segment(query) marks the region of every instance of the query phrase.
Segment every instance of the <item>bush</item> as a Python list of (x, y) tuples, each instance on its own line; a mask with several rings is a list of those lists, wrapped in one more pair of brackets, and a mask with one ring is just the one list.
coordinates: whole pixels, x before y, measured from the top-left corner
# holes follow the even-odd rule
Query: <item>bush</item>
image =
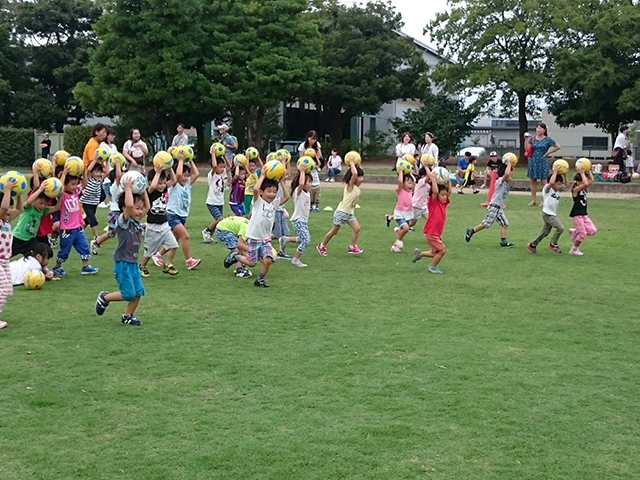
[(79, 157), (83, 156), (85, 146), (91, 137), (91, 126), (69, 126), (64, 128), (64, 149), (71, 154)]
[(0, 165), (3, 167), (30, 167), (34, 160), (34, 129), (0, 128)]

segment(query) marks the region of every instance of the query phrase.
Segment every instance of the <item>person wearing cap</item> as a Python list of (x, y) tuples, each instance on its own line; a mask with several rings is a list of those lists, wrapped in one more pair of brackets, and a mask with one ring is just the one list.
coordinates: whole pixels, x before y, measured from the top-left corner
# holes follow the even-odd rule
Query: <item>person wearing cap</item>
[(185, 129), (183, 124), (181, 123), (177, 125), (176, 130), (178, 133), (173, 138), (171, 146), (177, 147), (180, 146), (187, 146), (188, 144), (188, 137), (184, 132)]
[(220, 135), (220, 141), (225, 147), (226, 151), (225, 156), (229, 161), (233, 161), (237, 147), (237, 143), (234, 137), (229, 134), (229, 126), (223, 123), (217, 127)]
[(487, 186), (490, 181), (491, 175), (493, 171), (497, 170), (501, 163), (499, 159), (496, 151), (490, 151), (490, 158), (485, 169), (483, 176), (483, 183), (480, 188), (487, 188)]

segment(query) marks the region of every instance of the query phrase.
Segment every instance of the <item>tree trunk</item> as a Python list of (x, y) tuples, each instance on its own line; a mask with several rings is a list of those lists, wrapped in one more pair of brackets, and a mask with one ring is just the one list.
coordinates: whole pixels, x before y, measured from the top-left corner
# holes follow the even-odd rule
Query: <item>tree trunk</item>
[(341, 106), (328, 106), (327, 111), (329, 118), (329, 126), (331, 141), (331, 148), (334, 148), (340, 150), (342, 141), (342, 137), (343, 121), (341, 110)]
[(204, 123), (199, 122), (194, 125), (197, 133), (197, 142), (196, 146), (198, 154), (196, 160), (201, 163), (208, 163), (209, 155), (208, 150), (205, 146), (204, 127)]
[(257, 108), (255, 124), (254, 141), (251, 145), (256, 145), (262, 147), (262, 139), (264, 126), (264, 122), (266, 109), (262, 106)]
[[(525, 148), (524, 135), (528, 130), (528, 122), (526, 112), (527, 92), (520, 91), (517, 92), (518, 100), (518, 115), (520, 136), (519, 139), (520, 146), (519, 151), (519, 158), (522, 162), (527, 158), (524, 156)], [(528, 163), (527, 161), (522, 163)]]

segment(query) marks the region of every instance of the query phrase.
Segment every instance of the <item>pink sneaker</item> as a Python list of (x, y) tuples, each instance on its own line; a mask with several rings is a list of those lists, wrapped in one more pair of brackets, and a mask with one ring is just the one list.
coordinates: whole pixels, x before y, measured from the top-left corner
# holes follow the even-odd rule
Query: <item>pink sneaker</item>
[(358, 255), (362, 254), (364, 251), (360, 249), (359, 248), (357, 245), (351, 245), (350, 247), (349, 245), (348, 252), (349, 254)]
[(191, 270), (195, 268), (201, 263), (201, 259), (197, 259), (191, 258), (186, 261), (186, 266), (188, 270)]
[(569, 252), (570, 255), (582, 256), (584, 255), (583, 251), (582, 253), (578, 247), (571, 247), (570, 251)]
[(152, 256), (153, 263), (160, 268), (164, 267), (163, 259), (161, 255), (158, 253), (157, 253)]
[(321, 256), (326, 257), (327, 255), (327, 251), (326, 246), (325, 246), (322, 244), (318, 244), (316, 247), (316, 248), (318, 252)]

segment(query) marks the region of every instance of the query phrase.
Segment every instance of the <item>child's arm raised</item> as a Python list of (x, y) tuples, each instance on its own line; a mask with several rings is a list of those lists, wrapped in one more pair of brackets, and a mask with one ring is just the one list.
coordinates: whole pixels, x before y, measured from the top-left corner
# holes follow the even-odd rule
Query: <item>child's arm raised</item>
[(62, 196), (60, 196), (57, 200), (54, 206), (47, 207), (47, 214), (50, 214), (59, 211), (61, 207), (62, 203)]
[(11, 194), (13, 189), (16, 185), (16, 181), (10, 180), (5, 183), (4, 194), (3, 199), (0, 205), (0, 218), (5, 221), (8, 221), (10, 218), (10, 214), (11, 206), (10, 204), (12, 195)]
[(123, 187), (125, 198), (123, 211), (123, 215), (126, 222), (131, 217), (133, 212), (134, 204), (132, 189), (132, 184), (133, 180), (130, 176), (123, 181)]
[(284, 176), (280, 179), (279, 183), (282, 185), (283, 191), (283, 196), (280, 201), (280, 206), (284, 205), (291, 197), (290, 191), (286, 188), (285, 187), (285, 178)]
[(296, 190), (297, 190), (297, 195), (300, 195), (306, 182), (306, 174), (304, 170), (300, 170), (299, 184)]
[(43, 193), (44, 189), (44, 184), (42, 183), (27, 199), (25, 203), (25, 207), (26, 207), (32, 204), (39, 196), (39, 195)]
[(171, 168), (165, 171), (169, 172), (169, 178), (167, 181), (167, 188), (174, 186), (177, 182), (175, 171)]
[(431, 197), (435, 199), (438, 197), (438, 189), (437, 176), (435, 172), (435, 171), (431, 172), (430, 171), (429, 177), (428, 177), (431, 184)]
[(239, 179), (240, 175), (240, 165), (238, 164), (237, 163), (235, 168), (234, 175), (234, 179)]
[[(351, 177), (347, 185), (347, 191), (351, 192), (357, 180), (358, 174), (355, 162), (351, 162), (350, 165)], [(402, 188), (399, 184), (397, 188)]]
[(254, 186), (253, 197), (254, 195), (254, 200), (255, 202), (259, 198), (262, 187), (263, 182), (265, 178), (265, 174), (263, 170), (261, 170), (261, 174), (259, 178)]
[(190, 181), (191, 179), (191, 184), (195, 183), (198, 179), (200, 174), (195, 162), (196, 161), (192, 161), (188, 163), (190, 163), (191, 172)]
[(18, 217), (23, 210), (23, 200), (22, 195), (18, 195), (16, 201), (16, 205), (14, 209), (10, 209), (9, 212), (9, 216), (11, 221)]
[(511, 181), (512, 177), (512, 163), (510, 162), (508, 162), (506, 167), (505, 172), (502, 178), (503, 178), (503, 181), (507, 183)]
[(184, 165), (184, 155), (178, 155), (178, 162), (175, 173), (176, 173), (176, 177), (180, 177), (183, 173)]
[(34, 190), (39, 188), (41, 182), (39, 177), (39, 173), (35, 163), (32, 167), (32, 171), (33, 187)]
[(585, 170), (580, 170), (579, 172), (581, 176), (581, 181), (574, 185), (572, 189), (572, 192), (573, 196), (576, 196), (578, 192), (587, 188), (589, 184), (589, 181), (584, 171)]
[(402, 171), (400, 169), (398, 172), (397, 182), (397, 186), (396, 191), (398, 191), (402, 189), (403, 185), (404, 176)]
[(115, 181), (116, 185), (120, 186), (120, 181), (123, 174), (120, 161), (116, 161), (115, 164), (115, 173), (116, 171), (115, 177)]
[(150, 209), (150, 201), (146, 190), (142, 192), (142, 197), (144, 204), (144, 214), (147, 214)]
[(152, 180), (148, 188), (149, 193), (151, 193), (157, 190), (158, 185), (160, 176), (162, 172), (162, 168), (154, 165), (153, 168), (155, 172), (154, 178)]
[(589, 186), (594, 183), (594, 178), (590, 170), (587, 174), (588, 180), (588, 186)]

